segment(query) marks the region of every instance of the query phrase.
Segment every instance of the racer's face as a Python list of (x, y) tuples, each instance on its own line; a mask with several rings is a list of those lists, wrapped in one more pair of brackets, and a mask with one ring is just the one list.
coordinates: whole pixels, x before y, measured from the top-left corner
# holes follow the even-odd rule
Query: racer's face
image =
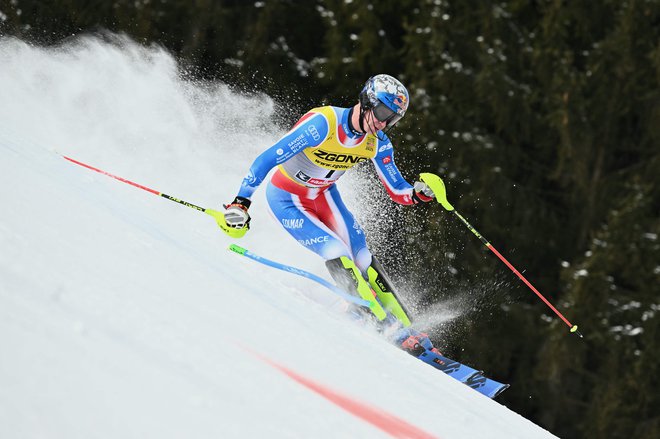
[(373, 108), (365, 114), (365, 128), (368, 134), (375, 134), (379, 131), (384, 129), (387, 125), (387, 121), (382, 121), (375, 117)]

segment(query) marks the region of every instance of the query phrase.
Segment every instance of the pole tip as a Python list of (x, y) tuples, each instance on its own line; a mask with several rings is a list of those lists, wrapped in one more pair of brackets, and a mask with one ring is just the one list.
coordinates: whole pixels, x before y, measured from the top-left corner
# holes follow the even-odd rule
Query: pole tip
[(578, 329), (578, 326), (576, 325), (574, 325), (570, 330), (571, 333), (575, 333), (581, 338), (583, 338), (583, 336)]

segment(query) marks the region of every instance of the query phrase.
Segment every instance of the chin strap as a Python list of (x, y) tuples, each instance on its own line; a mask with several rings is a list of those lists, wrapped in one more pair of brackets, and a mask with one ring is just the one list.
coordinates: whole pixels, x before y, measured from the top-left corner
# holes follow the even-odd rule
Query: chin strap
[[(395, 126), (393, 125), (389, 125), (383, 129), (379, 131), (383, 134), (383, 136), (386, 136), (389, 131)], [(377, 135), (378, 139), (382, 141), (386, 140), (385, 137), (383, 137), (382, 139), (380, 135)]]
[(363, 105), (360, 105), (359, 123), (361, 132), (364, 133), (366, 133), (366, 128), (365, 130), (364, 123), (365, 115), (367, 111)]

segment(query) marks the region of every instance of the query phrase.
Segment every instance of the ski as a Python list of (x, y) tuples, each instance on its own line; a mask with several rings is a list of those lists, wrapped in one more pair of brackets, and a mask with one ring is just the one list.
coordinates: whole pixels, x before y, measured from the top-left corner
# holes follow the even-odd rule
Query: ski
[(481, 374), (477, 374), (469, 378), (465, 383), (467, 385), (477, 391), (487, 396), (492, 399), (494, 399), (508, 388), (510, 384), (505, 384), (486, 377)]
[(417, 357), (424, 362), (442, 371), (453, 378), (467, 385), (473, 389), (486, 396), (493, 399), (499, 395), (510, 386), (491, 379), (484, 376), (483, 372), (446, 357), (430, 350), (426, 350)]
[[(414, 354), (419, 359), (479, 392), (491, 398), (495, 398), (510, 386), (486, 377), (478, 370), (443, 356), (432, 350), (433, 346), (425, 334), (425, 338), (419, 348), (424, 350), (418, 355)], [(345, 292), (321, 278), (309, 272), (261, 257), (237, 245), (233, 244), (228, 247), (233, 252), (268, 266), (310, 279), (321, 284), (349, 302), (366, 307), (370, 307), (374, 304)], [(360, 313), (361, 317), (365, 316)]]
[(429, 350), (425, 350), (418, 358), (424, 362), (446, 373), (446, 374), (459, 381), (465, 382), (476, 375), (481, 374), (481, 372), (475, 369), (443, 356)]

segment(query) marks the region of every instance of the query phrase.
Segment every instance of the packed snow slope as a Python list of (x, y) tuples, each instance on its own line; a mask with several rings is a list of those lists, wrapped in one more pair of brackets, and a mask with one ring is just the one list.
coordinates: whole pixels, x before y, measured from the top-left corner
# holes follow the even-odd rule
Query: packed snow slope
[[(232, 241), (222, 234), (210, 217), (63, 160), (64, 154), (168, 194), (213, 209), (232, 198), (252, 159), (283, 132), (271, 123), (273, 104), (266, 96), (245, 97), (220, 84), (195, 84), (182, 79), (175, 59), (159, 48), (144, 48), (120, 38), (112, 42), (87, 37), (56, 48), (39, 48), (5, 37), (0, 42), (0, 342), (0, 438), (194, 438), (303, 437), (326, 438), (428, 437), (449, 438), (546, 438), (554, 436), (525, 419), (388, 344), (372, 330), (350, 323), (339, 309), (342, 303), (316, 283), (259, 265), (225, 250)], [(261, 189), (254, 200), (252, 231), (239, 243), (259, 254), (326, 276), (323, 262), (291, 240), (268, 215)]]

